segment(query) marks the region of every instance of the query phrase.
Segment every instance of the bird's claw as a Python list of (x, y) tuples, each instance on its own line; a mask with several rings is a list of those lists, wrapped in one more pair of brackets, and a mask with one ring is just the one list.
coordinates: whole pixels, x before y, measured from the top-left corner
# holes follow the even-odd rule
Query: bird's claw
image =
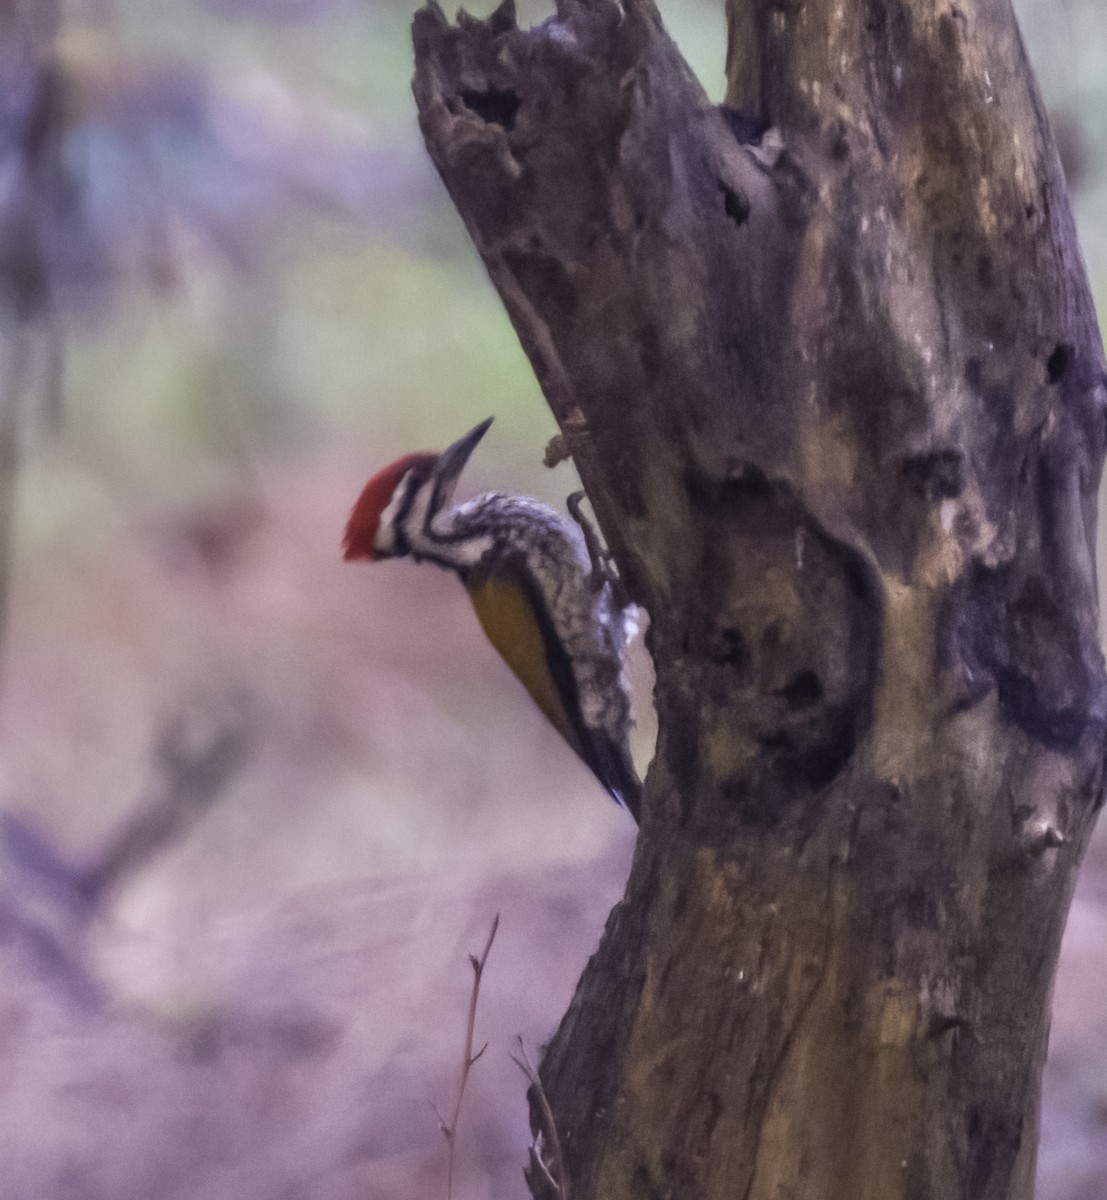
[(610, 586), (621, 607), (625, 607), (621, 580), (610, 551), (603, 545), (595, 526), (589, 517), (583, 512), (582, 503), (586, 497), (586, 492), (582, 489), (574, 492), (567, 497), (566, 503), (569, 513), (582, 531), (591, 566), (590, 583), (594, 591), (599, 591), (606, 585)]

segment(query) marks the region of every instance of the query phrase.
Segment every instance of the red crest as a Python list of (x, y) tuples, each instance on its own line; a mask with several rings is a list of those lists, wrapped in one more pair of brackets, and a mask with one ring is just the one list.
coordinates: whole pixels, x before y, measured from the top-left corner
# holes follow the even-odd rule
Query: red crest
[(413, 453), (400, 458), (374, 475), (366, 484), (352, 510), (347, 523), (343, 544), (345, 561), (361, 559), (371, 561), (375, 558), (374, 545), (382, 513), (388, 506), (402, 477), (414, 466), (424, 463), (429, 466), (435, 462), (438, 456), (430, 453)]

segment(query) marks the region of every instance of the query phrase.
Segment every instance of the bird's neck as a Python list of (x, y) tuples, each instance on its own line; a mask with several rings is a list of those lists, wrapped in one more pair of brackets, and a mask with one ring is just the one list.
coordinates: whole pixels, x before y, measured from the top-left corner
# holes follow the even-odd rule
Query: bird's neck
[(495, 539), (484, 518), (485, 511), (498, 498), (495, 493), (476, 498), (458, 506), (442, 510), (423, 520), (413, 522), (404, 532), (412, 557), (417, 561), (430, 561), (446, 569), (454, 570), (463, 576), (475, 567), (493, 549)]

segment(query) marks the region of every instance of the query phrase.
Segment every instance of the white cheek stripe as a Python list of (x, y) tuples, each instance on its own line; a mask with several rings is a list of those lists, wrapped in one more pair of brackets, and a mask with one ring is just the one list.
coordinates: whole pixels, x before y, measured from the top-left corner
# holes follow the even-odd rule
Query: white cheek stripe
[(398, 519), (402, 508), (410, 500), (410, 506), (398, 524), (407, 547), (413, 554), (433, 560), (440, 565), (461, 569), (474, 567), (494, 548), (495, 538), (492, 533), (466, 536), (463, 531), (488, 500), (487, 496), (477, 497), (456, 508), (443, 510), (428, 518), (435, 485), (433, 478), (424, 481), (409, 498), (409, 493), (415, 484), (409, 472), (399, 480), (386, 508), (382, 511), (374, 541), (375, 553), (388, 555), (396, 552)]
[(418, 552), (425, 543), (424, 531), (430, 501), (434, 488), (433, 481), (428, 480), (417, 490), (411, 507), (403, 523), (403, 532), (411, 549)]
[[(381, 513), (377, 533), (374, 539), (374, 550), (379, 553), (392, 553), (396, 546), (396, 520), (399, 510), (405, 501), (412, 482), (411, 472), (407, 472), (401, 477), (394, 490), (388, 505)], [(416, 493), (412, 506), (404, 520), (403, 530), (413, 548), (420, 541), (430, 496), (433, 490), (433, 483), (429, 481), (421, 486)]]
[(405, 485), (409, 475), (405, 474), (394, 490), (388, 505), (381, 513), (376, 534), (374, 538), (374, 550), (378, 553), (391, 553), (395, 547), (394, 520), (405, 490)]

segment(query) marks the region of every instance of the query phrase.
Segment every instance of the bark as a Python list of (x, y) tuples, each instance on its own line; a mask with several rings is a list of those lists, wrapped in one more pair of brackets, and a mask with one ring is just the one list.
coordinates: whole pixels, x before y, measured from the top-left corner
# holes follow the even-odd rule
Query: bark
[[(660, 732), (631, 879), (539, 1072), (558, 1132), (560, 1162), (537, 1103), (532, 1117), (548, 1168), (571, 1198), (1017, 1200), (1031, 1197), (1051, 983), (1074, 877), (1103, 793), (1105, 691), (1095, 588), (1095, 504), (1105, 442), (1104, 358), (1054, 145), (1007, 0), (732, 0), (728, 62), (732, 111), (711, 106), (645, 0), (559, 0), (556, 17), (523, 32), (506, 5), (485, 23), (424, 8), (415, 19), (416, 93), (425, 140), (530, 356), (633, 597), (649, 611)], [(535, 1197), (558, 1194), (537, 1166), (528, 1177)]]

